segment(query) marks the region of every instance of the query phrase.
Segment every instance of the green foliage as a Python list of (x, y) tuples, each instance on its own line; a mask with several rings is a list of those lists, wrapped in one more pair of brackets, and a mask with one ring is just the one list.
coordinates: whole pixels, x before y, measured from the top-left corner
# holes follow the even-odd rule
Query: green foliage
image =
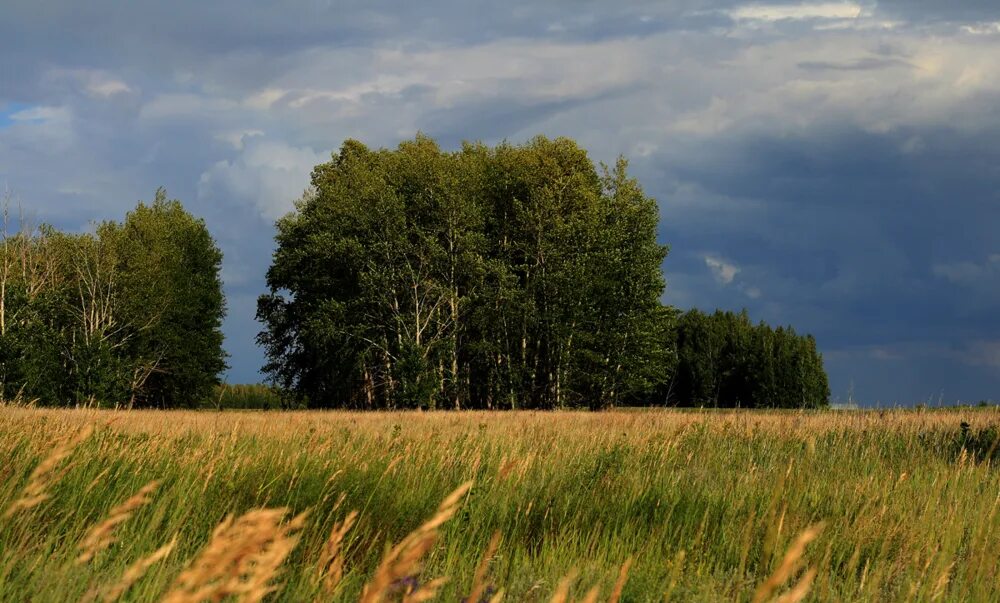
[(659, 302), (664, 286), (660, 267), (667, 249), (656, 242), (658, 206), (628, 174), (625, 160), (597, 169), (583, 150), (570, 140), (537, 138), (522, 146), (467, 144), (458, 152), (444, 152), (428, 137), (420, 136), (392, 150), (373, 150), (348, 139), (331, 162), (315, 167), (311, 190), (277, 226), (277, 250), (267, 276), (270, 292), (259, 299), (257, 315), (266, 328), (258, 338), (269, 358), (265, 369), (273, 382), (311, 407), (386, 408), (512, 408), (603, 407), (626, 404), (665, 404), (760, 407), (818, 407), (827, 405), (828, 386), (814, 339), (799, 336), (791, 329), (751, 325), (746, 314), (688, 312), (682, 316)]
[(273, 387), (262, 384), (219, 384), (214, 387), (211, 399), (205, 400), (202, 404), (203, 408), (219, 410), (275, 410), (284, 409), (288, 407), (280, 391)]
[(737, 313), (717, 311), (711, 315), (693, 309), (680, 317), (671, 341), (676, 346), (677, 366), (665, 396), (670, 404), (685, 406), (732, 407), (820, 408), (828, 406), (829, 388), (821, 357), (812, 336), (800, 336), (790, 327), (773, 328), (763, 323), (753, 325), (746, 312)]
[(333, 160), (314, 169), (312, 192), (278, 223), (277, 250), (267, 278), (271, 292), (259, 299), (258, 316), (266, 328), (259, 338), (270, 360), (265, 368), (275, 382), (311, 405), (363, 408), (541, 408), (613, 405), (650, 386), (653, 375), (665, 372), (655, 340), (663, 282), (660, 266), (667, 250), (656, 242), (657, 206), (627, 174), (625, 161), (598, 171), (583, 150), (570, 140), (537, 138), (524, 146), (467, 144), (457, 153), (442, 152), (431, 139), (420, 136), (392, 150), (371, 151), (357, 141), (347, 141)]
[(55, 405), (82, 403), (166, 407), (189, 406), (209, 396), (225, 363), (220, 325), (225, 309), (219, 274), (222, 257), (203, 222), (189, 215), (178, 201), (169, 201), (161, 188), (150, 206), (142, 203), (121, 222), (100, 223), (94, 234), (68, 234), (49, 228), (4, 235), (0, 258), (0, 392), (4, 399), (20, 398)]

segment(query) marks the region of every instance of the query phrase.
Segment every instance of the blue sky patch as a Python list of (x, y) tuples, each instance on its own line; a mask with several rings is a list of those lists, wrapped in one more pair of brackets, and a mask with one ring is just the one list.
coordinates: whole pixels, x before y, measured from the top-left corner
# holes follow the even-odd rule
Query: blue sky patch
[(11, 103), (6, 105), (0, 106), (0, 128), (8, 127), (18, 122), (10, 116), (30, 108), (30, 105), (18, 103)]

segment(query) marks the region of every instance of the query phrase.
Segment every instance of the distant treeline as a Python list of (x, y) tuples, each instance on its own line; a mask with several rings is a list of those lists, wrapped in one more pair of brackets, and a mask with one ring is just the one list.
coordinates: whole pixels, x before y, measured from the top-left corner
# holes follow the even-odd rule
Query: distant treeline
[(659, 208), (628, 174), (624, 159), (612, 167), (596, 166), (572, 140), (537, 138), (522, 146), (467, 144), (458, 152), (444, 152), (428, 137), (420, 136), (392, 150), (371, 150), (356, 141), (347, 141), (332, 161), (315, 167), (310, 191), (278, 225), (277, 250), (266, 278), (271, 292), (259, 299), (258, 317), (266, 327), (259, 339), (270, 359), (265, 369), (277, 385), (307, 406), (382, 409), (405, 408), (515, 408), (604, 407), (629, 404), (819, 407), (828, 404), (826, 377), (812, 337), (799, 337), (790, 329), (753, 326), (745, 314), (679, 314), (659, 301), (664, 287), (661, 265), (667, 250), (656, 242)]
[(821, 356), (811, 335), (798, 336), (792, 327), (773, 328), (763, 323), (753, 325), (745, 311), (738, 313), (718, 311), (711, 315), (693, 309), (678, 318), (672, 341), (676, 354), (676, 364), (664, 391), (661, 386), (657, 400), (673, 405), (691, 406), (756, 408), (765, 407), (814, 408), (827, 406), (830, 392)]
[(225, 367), (221, 328), (225, 307), (220, 275), (222, 255), (204, 224), (159, 190), (152, 204), (141, 203), (120, 222), (99, 223), (92, 234), (72, 234), (45, 227), (2, 232), (0, 255), (0, 394), (3, 400), (36, 401), (40, 404), (210, 408), (499, 409), (602, 408), (627, 405), (814, 408), (827, 405), (829, 393), (822, 361), (812, 336), (800, 336), (791, 328), (752, 324), (746, 312), (682, 313), (661, 303), (667, 248), (657, 242), (659, 208), (628, 173), (626, 161), (596, 166), (573, 140), (538, 138), (523, 145), (466, 144), (457, 152), (445, 152), (423, 135), (392, 150), (372, 150), (350, 139), (330, 161), (314, 168), (311, 187), (292, 212), (277, 222), (276, 249), (256, 315), (265, 328), (258, 338), (267, 356), (268, 386), (222, 386), (218, 377)]
[(91, 234), (72, 234), (46, 227), (31, 229), (22, 223), (16, 233), (3, 229), (0, 251), (0, 393), (4, 399), (63, 405), (82, 404), (159, 407), (193, 406), (210, 397), (225, 363), (220, 327), (225, 307), (219, 275), (222, 257), (203, 222), (187, 213), (178, 201), (169, 201), (161, 189), (151, 205), (140, 204), (121, 222), (104, 222)]
[(265, 384), (220, 384), (215, 387), (211, 399), (202, 401), (201, 408), (220, 410), (230, 409), (275, 410), (289, 408), (289, 398), (276, 388)]

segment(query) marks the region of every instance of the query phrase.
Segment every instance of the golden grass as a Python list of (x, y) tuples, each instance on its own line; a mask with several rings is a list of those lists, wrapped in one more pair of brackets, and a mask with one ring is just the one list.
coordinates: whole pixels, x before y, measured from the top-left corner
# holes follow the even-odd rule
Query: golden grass
[(116, 601), (123, 595), (138, 581), (144, 576), (149, 569), (169, 556), (176, 546), (177, 542), (176, 535), (172, 540), (148, 556), (138, 560), (127, 569), (118, 581), (101, 591), (94, 590), (83, 600), (88, 601), (98, 597), (106, 603)]
[(76, 563), (85, 563), (91, 560), (100, 552), (115, 542), (114, 532), (117, 527), (129, 519), (135, 511), (150, 502), (152, 494), (160, 484), (156, 481), (152, 481), (143, 487), (134, 495), (118, 506), (112, 509), (107, 519), (91, 528), (79, 545), (81, 551)]
[[(779, 566), (774, 572), (755, 592), (752, 603), (762, 603), (770, 599), (777, 589), (791, 578), (795, 572), (801, 568), (802, 559), (807, 545), (818, 537), (822, 530), (823, 525), (816, 525), (808, 528), (798, 536), (783, 558)], [(800, 582), (785, 596), (781, 597), (779, 601), (789, 603), (800, 600), (808, 591), (816, 572), (814, 568), (810, 568)]]
[(860, 412), (856, 413), (628, 411), (601, 413), (447, 413), (70, 411), (0, 407), (0, 453), (11, 461), (0, 469), (0, 504), (7, 522), (0, 522), (0, 601), (22, 596), (35, 601), (87, 600), (240, 601), (417, 601), (438, 600), (560, 602), (675, 600), (805, 601), (810, 600), (996, 600), (1000, 595), (1000, 564), (994, 550), (1000, 535), (1000, 476), (992, 461), (997, 439), (977, 450), (953, 446), (961, 422), (971, 434), (1000, 424), (996, 410)]
[(552, 412), (540, 411), (501, 412), (469, 411), (457, 415), (446, 411), (418, 412), (291, 411), (283, 412), (229, 411), (221, 413), (198, 411), (160, 411), (83, 409), (79, 410), (39, 409), (5, 406), (2, 411), (9, 422), (46, 420), (59, 423), (65, 427), (112, 423), (115, 431), (127, 433), (154, 433), (160, 438), (178, 437), (194, 433), (209, 435), (217, 438), (255, 435), (279, 438), (312, 430), (317, 434), (348, 426), (357, 433), (383, 432), (397, 423), (405, 422), (409, 430), (418, 432), (436, 430), (443, 435), (460, 433), (469, 427), (485, 423), (487, 433), (514, 436), (555, 429), (568, 436), (580, 433), (606, 439), (626, 428), (637, 438), (664, 432), (680, 432), (701, 426), (713, 433), (733, 432), (770, 434), (799, 437), (805, 440), (833, 432), (887, 431), (902, 434), (912, 434), (944, 426), (955, 427), (959, 416), (974, 429), (996, 424), (1000, 417), (1000, 407), (973, 410), (962, 415), (955, 411), (921, 411), (893, 410), (850, 412), (716, 410), (643, 410), (596, 413), (581, 411)]
[(86, 422), (81, 428), (71, 435), (64, 436), (56, 442), (51, 452), (32, 472), (22, 494), (7, 507), (4, 516), (8, 519), (18, 512), (31, 509), (39, 505), (50, 497), (48, 490), (52, 485), (59, 481), (68, 469), (64, 463), (71, 455), (76, 446), (88, 438), (93, 433), (93, 426)]
[(614, 585), (611, 595), (609, 596), (608, 603), (618, 603), (622, 596), (623, 590), (628, 578), (628, 574), (633, 562), (633, 558), (629, 558), (622, 566), (620, 570), (619, 575)]
[(574, 568), (565, 576), (560, 580), (551, 598), (550, 603), (568, 603), (570, 600), (570, 589), (578, 574), (578, 571)]
[[(362, 592), (360, 603), (377, 603), (384, 600), (391, 594), (391, 590), (404, 579), (420, 573), (422, 559), (434, 544), (438, 537), (438, 529), (455, 515), (462, 500), (472, 487), (472, 481), (461, 485), (446, 498), (439, 506), (436, 514), (407, 536), (398, 544), (388, 551), (383, 560)], [(421, 585), (403, 584), (403, 600), (409, 602), (419, 602), (433, 599), (437, 591), (448, 578), (438, 578)]]
[(333, 596), (343, 577), (345, 561), (344, 552), (344, 538), (355, 522), (358, 516), (358, 511), (352, 511), (342, 521), (335, 523), (321, 552), (318, 564), (318, 577), (328, 595)]
[(220, 601), (228, 597), (235, 597), (244, 602), (258, 602), (276, 588), (272, 583), (284, 561), (297, 544), (296, 532), (305, 524), (305, 514), (301, 514), (286, 522), (282, 521), (288, 513), (288, 509), (261, 509), (249, 512), (236, 519), (229, 517), (217, 527), (205, 548), (186, 570), (179, 575), (170, 591), (163, 597), (163, 603), (199, 603), (203, 601)]
[(492, 561), (501, 541), (501, 532), (495, 531), (479, 564), (476, 569), (473, 579), (473, 585), (467, 600), (473, 602), (478, 602), (484, 594), (488, 586), (487, 577), (490, 562)]

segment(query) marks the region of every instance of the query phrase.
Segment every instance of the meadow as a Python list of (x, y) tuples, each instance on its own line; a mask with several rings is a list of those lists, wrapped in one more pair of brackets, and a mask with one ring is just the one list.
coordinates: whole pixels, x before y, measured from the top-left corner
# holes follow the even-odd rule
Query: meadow
[(1000, 520), (996, 409), (835, 412), (685, 412), (681, 411), (393, 413), (50, 410), (0, 406), (0, 600), (5, 601), (461, 601), (1000, 601)]

